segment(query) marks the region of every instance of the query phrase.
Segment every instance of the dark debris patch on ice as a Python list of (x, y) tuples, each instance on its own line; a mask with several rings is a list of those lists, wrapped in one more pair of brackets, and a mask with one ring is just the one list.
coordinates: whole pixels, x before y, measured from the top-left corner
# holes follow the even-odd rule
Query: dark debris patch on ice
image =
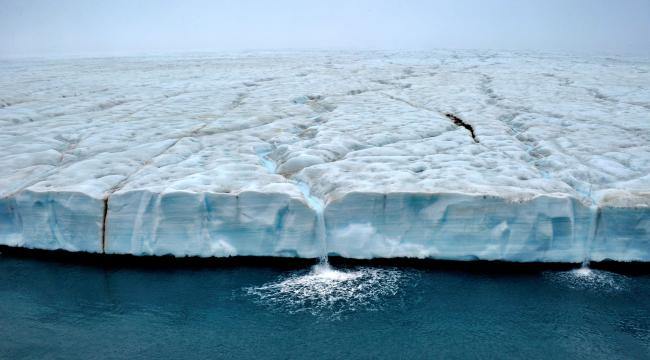
[(479, 141), (476, 137), (474, 130), (474, 129), (471, 125), (467, 123), (457, 116), (451, 113), (446, 113), (445, 116), (451, 120), (457, 126), (462, 127), (468, 130), (474, 142), (479, 143)]

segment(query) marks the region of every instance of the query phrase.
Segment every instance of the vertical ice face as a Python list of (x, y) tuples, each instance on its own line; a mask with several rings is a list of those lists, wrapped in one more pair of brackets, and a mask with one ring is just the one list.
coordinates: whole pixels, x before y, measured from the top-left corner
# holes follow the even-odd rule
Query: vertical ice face
[(592, 246), (590, 252), (591, 260), (598, 261), (609, 259), (620, 260), (625, 259), (647, 261), (650, 257), (650, 207), (632, 208), (611, 207), (607, 206), (600, 209), (600, 217)]
[(330, 205), (326, 213), (331, 251), (346, 257), (361, 258), (386, 257), (402, 257), (435, 258), (457, 260), (479, 259), (494, 260), (564, 262), (578, 262), (582, 260), (591, 219), (588, 209), (572, 198), (543, 196), (522, 202), (512, 202), (493, 196), (470, 196), (461, 194), (375, 193), (351, 193)]
[(328, 252), (354, 258), (405, 257), (526, 261), (650, 260), (650, 239), (650, 61), (642, 59), (585, 58), (483, 51), (434, 52), (428, 53), (283, 53), (240, 55), (12, 62), (0, 63), (0, 240), (0, 244), (36, 248), (145, 255), (210, 256), (252, 255), (318, 257)]
[(311, 193), (309, 186), (303, 182), (296, 182), (305, 200), (315, 215), (316, 219), (314, 231), (314, 237), (319, 246), (320, 251), (319, 256), (319, 260), (321, 265), (327, 266), (328, 262), (328, 255), (329, 249), (327, 239), (327, 233), (324, 214), (325, 208), (323, 201)]
[(43, 192), (23, 191), (17, 196), (0, 200), (0, 223), (2, 227), (2, 243), (6, 245), (40, 249), (61, 249), (71, 251), (102, 252), (101, 244), (103, 217), (103, 201), (80, 192)]
[(313, 212), (301, 201), (281, 193), (242, 192), (236, 195), (207, 193), (176, 192), (154, 193), (147, 191), (130, 191), (118, 193), (110, 198), (109, 210), (106, 252), (142, 255), (153, 255), (182, 254), (186, 256), (232, 256), (237, 255), (318, 257), (318, 249), (313, 242)]

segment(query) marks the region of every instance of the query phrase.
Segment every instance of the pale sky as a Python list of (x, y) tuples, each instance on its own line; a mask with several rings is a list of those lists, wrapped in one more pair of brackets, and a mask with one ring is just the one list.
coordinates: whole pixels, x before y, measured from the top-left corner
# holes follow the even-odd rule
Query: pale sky
[(0, 0), (0, 57), (88, 55), (118, 55), (268, 49), (404, 49), (423, 50), (444, 48), (457, 49), (502, 49), (649, 56), (650, 52), (650, 0), (396, 0), (327, 1), (259, 0), (187, 0), (183, 1), (145, 0)]

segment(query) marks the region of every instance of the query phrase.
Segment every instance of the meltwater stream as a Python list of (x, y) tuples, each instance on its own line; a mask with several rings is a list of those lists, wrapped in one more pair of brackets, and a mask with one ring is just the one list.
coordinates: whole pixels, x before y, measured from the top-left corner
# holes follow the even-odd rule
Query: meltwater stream
[[(316, 213), (316, 221), (314, 233), (316, 242), (320, 248), (319, 262), (307, 271), (296, 271), (260, 286), (247, 287), (243, 290), (256, 302), (270, 308), (291, 313), (305, 312), (317, 315), (335, 318), (349, 312), (361, 309), (378, 309), (383, 298), (397, 295), (407, 275), (397, 269), (391, 268), (376, 268), (362, 267), (344, 270), (333, 268), (328, 261), (327, 238), (324, 216), (325, 205), (323, 200), (313, 195), (309, 186), (305, 182), (293, 180), (305, 199), (307, 204)], [(269, 158), (270, 152), (263, 152), (257, 154), (263, 166), (271, 173), (276, 173), (277, 165)]]
[[(291, 180), (298, 188), (302, 194), (307, 204), (314, 212), (316, 216), (316, 222), (314, 232), (316, 242), (320, 248), (319, 263), (321, 270), (330, 269), (328, 258), (326, 231), (324, 217), (324, 211), (325, 205), (323, 200), (313, 195), (308, 185), (304, 182), (296, 180)], [(269, 173), (276, 174), (277, 172), (277, 165), (270, 157), (270, 152), (258, 152), (257, 154), (263, 166)]]
[[(244, 287), (244, 294), (254, 302), (271, 310), (290, 314), (305, 313), (331, 319), (336, 319), (354, 312), (380, 309), (385, 300), (399, 297), (406, 289), (416, 283), (417, 272), (409, 272), (394, 268), (361, 267), (345, 269), (335, 269), (328, 263), (327, 237), (324, 219), (324, 202), (312, 194), (308, 184), (297, 180), (292, 181), (299, 188), (307, 204), (316, 215), (315, 239), (320, 248), (320, 258), (318, 263), (309, 269), (291, 272), (280, 276), (274, 280), (260, 285)], [(590, 231), (590, 238), (585, 247), (584, 259), (581, 268), (565, 271), (548, 271), (542, 273), (544, 279), (567, 289), (574, 289), (595, 292), (608, 293), (625, 291), (628, 287), (628, 282), (625, 276), (605, 271), (589, 269), (591, 242), (597, 231), (598, 213), (594, 207), (594, 216)], [(276, 164), (269, 158), (270, 152), (257, 153), (263, 166), (271, 173), (276, 173)]]
[(316, 217), (315, 238), (320, 247), (319, 265), (324, 269), (329, 269), (326, 230), (324, 216), (324, 204), (322, 200), (311, 194), (311, 190), (307, 184), (303, 182), (296, 182), (301, 192), (307, 201), (310, 208), (315, 211)]

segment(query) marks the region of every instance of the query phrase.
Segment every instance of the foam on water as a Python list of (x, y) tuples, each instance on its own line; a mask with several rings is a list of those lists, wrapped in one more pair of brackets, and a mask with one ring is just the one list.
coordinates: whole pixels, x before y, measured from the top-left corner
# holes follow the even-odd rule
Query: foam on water
[(405, 279), (410, 275), (393, 268), (381, 268), (361, 267), (349, 270), (335, 270), (327, 264), (318, 264), (307, 271), (295, 272), (276, 281), (259, 286), (246, 288), (245, 292), (256, 299), (258, 303), (283, 311), (291, 313), (307, 312), (316, 315), (330, 316), (336, 318), (345, 313), (361, 310), (376, 310), (380, 308), (382, 299), (397, 295)]
[(573, 289), (591, 290), (595, 290), (607, 292), (616, 291), (624, 291), (627, 287), (628, 278), (626, 276), (606, 271), (592, 269), (586, 266), (583, 266), (578, 269), (574, 269), (569, 271), (555, 272), (547, 272), (544, 274), (547, 279)]

